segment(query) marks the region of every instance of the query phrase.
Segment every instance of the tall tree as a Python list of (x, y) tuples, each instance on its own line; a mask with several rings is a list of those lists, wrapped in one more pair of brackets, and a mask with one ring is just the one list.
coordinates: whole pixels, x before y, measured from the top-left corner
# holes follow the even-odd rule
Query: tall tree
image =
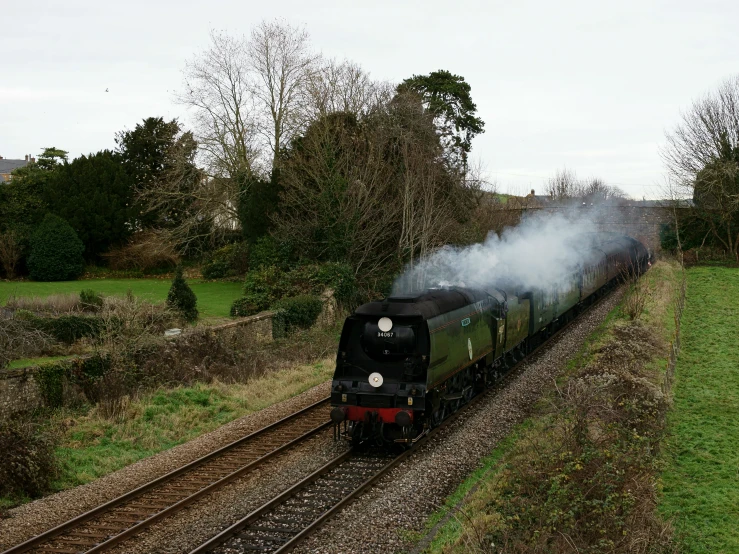
[(222, 32), (212, 31), (210, 46), (187, 63), (184, 70), (184, 90), (178, 96), (179, 102), (190, 109), (194, 120), (196, 136), (202, 150), (209, 175), (218, 178), (232, 178), (242, 174), (252, 174), (259, 154), (257, 124), (247, 41), (244, 37), (232, 37)]
[(260, 129), (267, 140), (272, 153), (271, 168), (277, 169), (280, 148), (303, 126), (300, 107), (307, 85), (315, 68), (318, 57), (310, 51), (310, 36), (304, 28), (294, 26), (282, 20), (263, 21), (253, 28), (248, 46), (248, 54), (254, 81), (254, 95), (257, 101), (258, 113), (262, 122)]
[(134, 230), (135, 222), (133, 179), (126, 170), (120, 155), (106, 150), (93, 154), (77, 158), (70, 163), (66, 162), (55, 171), (44, 191), (44, 198), (51, 212), (66, 220), (77, 233), (85, 246), (85, 253), (88, 258), (94, 258), (107, 251), (110, 247), (123, 243)]
[(455, 75), (446, 70), (439, 70), (426, 75), (416, 75), (403, 81), (397, 88), (398, 92), (412, 91), (419, 95), (425, 107), (433, 116), (450, 164), (466, 172), (468, 155), (471, 150), (471, 142), (474, 136), (484, 132), (484, 121), (476, 116), (477, 108), (471, 97), (471, 87), (462, 76)]
[(733, 255), (739, 263), (739, 74), (723, 82), (716, 91), (694, 102), (690, 109), (682, 115), (682, 120), (673, 131), (667, 134), (667, 146), (662, 154), (667, 164), (677, 202), (685, 198), (693, 198), (690, 218), (701, 222), (700, 227), (709, 229), (714, 243)]

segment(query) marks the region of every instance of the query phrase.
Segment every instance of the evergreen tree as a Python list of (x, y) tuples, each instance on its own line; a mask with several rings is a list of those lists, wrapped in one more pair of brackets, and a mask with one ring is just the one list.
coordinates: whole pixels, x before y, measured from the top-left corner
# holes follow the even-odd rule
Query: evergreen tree
[(196, 296), (185, 280), (182, 267), (178, 266), (170, 289), (168, 295), (166, 303), (171, 308), (180, 312), (188, 322), (193, 322), (198, 318), (197, 301)]
[(241, 194), (239, 200), (239, 209), (238, 214), (245, 240), (252, 244), (262, 237), (268, 234), (272, 228), (272, 218), (278, 211), (280, 188), (278, 174), (278, 170), (273, 170), (270, 180), (253, 177), (243, 177), (241, 185)]
[(426, 75), (416, 75), (403, 81), (397, 88), (399, 94), (409, 91), (413, 91), (420, 96), (425, 108), (433, 117), (450, 165), (466, 171), (467, 157), (471, 149), (471, 141), (476, 135), (484, 132), (484, 121), (476, 116), (477, 108), (471, 97), (471, 88), (462, 76), (455, 75), (446, 70), (439, 70)]
[(84, 246), (72, 227), (63, 219), (52, 214), (47, 214), (32, 235), (30, 242), (30, 253), (27, 262), (31, 277), (36, 280), (43, 281), (58, 281), (75, 279), (81, 275), (84, 269), (84, 261), (83, 256)]
[(44, 196), (51, 212), (67, 220), (76, 231), (84, 244), (88, 258), (93, 258), (126, 241), (135, 228), (135, 213), (133, 207), (133, 180), (126, 171), (119, 155), (106, 150), (87, 156), (81, 156), (70, 163), (66, 163), (55, 171), (44, 192)]

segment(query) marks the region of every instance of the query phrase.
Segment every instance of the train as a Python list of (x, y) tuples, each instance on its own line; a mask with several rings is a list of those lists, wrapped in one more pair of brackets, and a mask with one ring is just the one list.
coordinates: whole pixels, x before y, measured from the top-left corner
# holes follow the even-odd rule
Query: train
[(541, 288), (525, 290), (510, 283), (474, 288), (453, 286), (427, 289), (407, 294), (392, 295), (382, 300), (361, 305), (345, 319), (338, 347), (335, 372), (331, 384), (331, 415), (335, 438), (348, 440), (355, 444), (402, 445), (409, 447), (475, 396), (496, 382), (517, 363), (604, 294), (628, 273), (641, 275), (650, 264), (648, 251), (641, 242), (631, 237), (609, 233), (590, 233), (577, 238), (581, 261), (567, 271), (568, 278)]

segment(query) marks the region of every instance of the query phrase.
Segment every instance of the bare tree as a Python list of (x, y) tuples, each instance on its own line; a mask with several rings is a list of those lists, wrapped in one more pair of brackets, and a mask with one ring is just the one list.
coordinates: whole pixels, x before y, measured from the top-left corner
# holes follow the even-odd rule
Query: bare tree
[(579, 195), (583, 197), (584, 201), (590, 204), (595, 204), (607, 202), (612, 202), (628, 198), (626, 194), (622, 189), (615, 186), (606, 184), (601, 178), (591, 178), (589, 181), (581, 182), (580, 187)]
[(557, 200), (574, 198), (580, 195), (581, 189), (580, 183), (577, 178), (575, 172), (565, 168), (561, 170), (557, 170), (554, 176), (549, 179), (545, 187), (545, 192), (551, 198)]
[(192, 110), (197, 138), (210, 175), (216, 177), (233, 177), (243, 173), (250, 174), (254, 171), (258, 154), (256, 117), (249, 66), (248, 46), (244, 38), (235, 38), (221, 32), (211, 31), (211, 46), (186, 64), (184, 71), (184, 90), (177, 98), (179, 102)]
[(339, 61), (331, 59), (321, 61), (317, 69), (311, 73), (307, 83), (304, 107), (305, 111), (304, 119), (311, 120), (334, 112), (344, 112), (359, 116), (366, 115), (379, 106), (387, 104), (394, 94), (394, 88), (390, 83), (373, 81), (368, 73), (357, 64), (347, 60)]
[(137, 199), (146, 212), (162, 214), (166, 226), (161, 238), (173, 241), (181, 252), (188, 250), (195, 244), (216, 245), (224, 235), (239, 228), (238, 207), (239, 196), (242, 192), (240, 175), (233, 176), (221, 175), (211, 176), (197, 168), (194, 163), (195, 149), (193, 137), (189, 133), (185, 133), (168, 149), (166, 166), (155, 180), (140, 185), (137, 190)]
[(253, 94), (258, 107), (258, 119), (262, 135), (266, 137), (273, 155), (272, 160), (272, 167), (277, 166), (280, 149), (304, 123), (301, 117), (300, 105), (309, 81), (314, 71), (318, 57), (310, 51), (309, 34), (304, 28), (294, 26), (282, 20), (262, 21), (253, 29), (247, 48), (250, 68), (253, 73)]
[(689, 110), (683, 114), (681, 123), (667, 137), (667, 146), (662, 153), (679, 198), (693, 198), (692, 215), (709, 228), (714, 242), (729, 252), (739, 261), (739, 74), (723, 82), (715, 92), (695, 101)]

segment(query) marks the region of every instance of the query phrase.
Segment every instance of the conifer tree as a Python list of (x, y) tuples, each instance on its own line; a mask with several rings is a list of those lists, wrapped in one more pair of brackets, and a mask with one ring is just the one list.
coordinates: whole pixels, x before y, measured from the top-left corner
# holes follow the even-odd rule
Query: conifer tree
[(168, 306), (180, 312), (188, 322), (193, 322), (198, 318), (197, 301), (196, 296), (185, 280), (182, 267), (178, 265), (166, 302)]

